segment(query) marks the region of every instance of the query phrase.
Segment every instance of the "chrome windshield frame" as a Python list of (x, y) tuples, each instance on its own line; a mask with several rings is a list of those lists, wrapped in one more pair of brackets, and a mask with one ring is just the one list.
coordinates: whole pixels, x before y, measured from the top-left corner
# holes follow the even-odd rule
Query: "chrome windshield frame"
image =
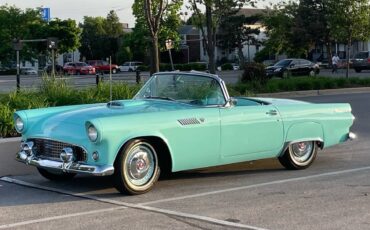
[(178, 72), (159, 72), (152, 75), (149, 79), (142, 87), (138, 92), (133, 98), (134, 99), (138, 99), (137, 97), (141, 91), (141, 89), (145, 88), (149, 83), (150, 85), (150, 80), (155, 77), (161, 75), (177, 75), (175, 74), (182, 75), (187, 75), (211, 78), (218, 82), (219, 85), (221, 89), (223, 96), (225, 100), (225, 104), (221, 105), (210, 105), (212, 106), (206, 105), (202, 107), (227, 107), (231, 106), (230, 100), (231, 101), (225, 82), (217, 75), (201, 72), (196, 71), (184, 72), (180, 72), (176, 71)]

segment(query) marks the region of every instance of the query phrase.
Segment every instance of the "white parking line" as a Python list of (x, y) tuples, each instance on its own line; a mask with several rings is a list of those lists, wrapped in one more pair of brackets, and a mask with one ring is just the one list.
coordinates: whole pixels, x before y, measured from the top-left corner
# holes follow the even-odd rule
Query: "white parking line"
[(318, 174), (309, 176), (299, 177), (287, 179), (279, 180), (263, 183), (237, 187), (227, 189), (201, 193), (190, 195), (176, 197), (147, 202), (137, 204), (140, 205), (147, 205), (161, 203), (165, 202), (176, 201), (186, 199), (212, 195), (223, 193), (231, 192), (248, 189), (252, 188), (256, 188), (265, 186), (285, 183), (305, 180), (312, 179), (329, 176), (333, 176), (343, 174), (350, 173), (367, 170), (370, 170), (370, 166), (366, 167), (365, 167), (354, 169), (345, 170)]
[[(318, 178), (362, 171), (366, 170), (370, 170), (370, 166), (364, 167), (325, 173), (308, 176), (280, 180), (263, 183), (244, 186), (221, 190), (190, 195), (171, 198), (136, 204), (129, 203), (108, 199), (101, 198), (83, 193), (75, 193), (65, 190), (57, 189), (38, 185), (6, 177), (0, 178), (0, 180), (7, 182), (25, 186), (59, 193), (106, 203), (117, 205), (120, 205), (116, 209), (130, 208), (155, 212), (163, 214), (176, 216), (193, 219), (224, 226), (235, 227), (254, 230), (264, 230), (263, 228), (235, 223), (225, 221), (213, 218), (197, 215), (169, 210), (146, 206), (147, 205), (180, 200), (193, 198), (217, 194), (230, 192), (272, 185), (285, 183), (305, 180)], [(40, 219), (36, 220), (30, 220), (34, 223), (43, 222), (55, 219), (60, 219), (80, 215), (87, 215), (91, 213), (87, 212), (82, 212), (84, 213), (79, 213)], [(15, 223), (11, 225), (18, 226), (29, 224), (29, 220), (24, 222)], [(2, 225), (0, 228), (4, 228), (10, 225)], [(95, 213), (99, 213), (99, 210), (96, 210)], [(106, 212), (104, 208), (101, 212)], [(107, 209), (108, 212), (111, 209)]]
[[(244, 229), (255, 230), (266, 230), (266, 229), (253, 226), (230, 222), (209, 217), (180, 212), (174, 211), (158, 208), (124, 202), (108, 199), (101, 198), (83, 193), (75, 193), (64, 190), (46, 187), (35, 184), (30, 183), (7, 177), (2, 177), (0, 180), (7, 182), (38, 189), (69, 195), (82, 198), (89, 199), (102, 202), (121, 206), (121, 208), (131, 208), (141, 210), (149, 211), (166, 215), (175, 216), (207, 222), (213, 224), (229, 227)], [(48, 221), (48, 218), (42, 218), (44, 219), (32, 220), (35, 223)], [(14, 223), (14, 225), (18, 226), (23, 225), (27, 225), (29, 221), (24, 221), (26, 222)], [(61, 219), (62, 218), (71, 217), (69, 216), (64, 217), (62, 216), (56, 216), (55, 218)], [(9, 225), (0, 226), (0, 229), (4, 227)], [(54, 218), (53, 216), (49, 218)], [(80, 215), (84, 215), (83, 213)]]
[(96, 214), (106, 212), (114, 211), (127, 208), (128, 207), (115, 207), (113, 208), (102, 209), (91, 211), (83, 212), (67, 214), (68, 215), (63, 215), (50, 217), (38, 219), (26, 221), (10, 224), (0, 225), (0, 229), (4, 229), (9, 228), (22, 226), (26, 225), (40, 223), (55, 220), (73, 217), (81, 216), (85, 215)]

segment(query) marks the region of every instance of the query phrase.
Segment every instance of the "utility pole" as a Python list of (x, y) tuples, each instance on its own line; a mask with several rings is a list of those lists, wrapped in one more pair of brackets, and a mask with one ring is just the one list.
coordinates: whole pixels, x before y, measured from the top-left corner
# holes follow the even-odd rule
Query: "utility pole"
[(17, 91), (21, 90), (20, 89), (20, 60), (19, 56), (21, 49), (22, 51), (23, 45), (20, 39), (14, 39), (13, 42), (13, 48), (16, 52), (16, 62), (17, 68), (16, 77)]

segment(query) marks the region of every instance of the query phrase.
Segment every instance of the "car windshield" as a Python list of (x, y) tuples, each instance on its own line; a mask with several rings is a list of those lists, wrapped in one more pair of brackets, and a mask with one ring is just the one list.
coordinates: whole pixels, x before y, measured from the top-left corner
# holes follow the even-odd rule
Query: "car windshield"
[(191, 105), (208, 106), (212, 105), (215, 106), (224, 105), (226, 102), (220, 83), (215, 79), (211, 77), (196, 75), (175, 73), (177, 74), (159, 74), (152, 76), (148, 82), (143, 87), (133, 99), (155, 99), (172, 100), (184, 103), (193, 104)]
[(368, 52), (360, 52), (356, 54), (354, 58), (359, 59), (364, 59), (368, 58)]
[(274, 66), (287, 66), (293, 61), (291, 60), (283, 59), (285, 60), (281, 60), (274, 64)]

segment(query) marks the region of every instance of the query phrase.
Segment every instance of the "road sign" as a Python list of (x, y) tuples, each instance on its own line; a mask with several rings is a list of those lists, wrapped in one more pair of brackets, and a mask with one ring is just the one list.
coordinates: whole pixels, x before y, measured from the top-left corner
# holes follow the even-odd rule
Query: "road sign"
[(50, 21), (50, 8), (43, 8), (41, 9), (42, 19), (48, 22)]

